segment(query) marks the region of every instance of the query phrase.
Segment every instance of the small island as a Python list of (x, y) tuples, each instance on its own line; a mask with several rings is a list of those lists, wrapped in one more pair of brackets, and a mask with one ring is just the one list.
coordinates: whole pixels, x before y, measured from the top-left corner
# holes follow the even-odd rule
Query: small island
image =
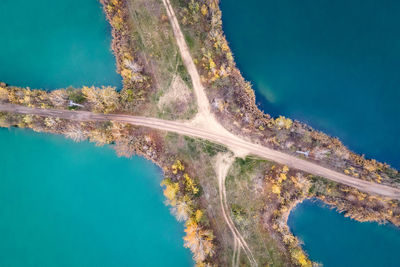
[(36, 131), (63, 135), (77, 142), (89, 140), (97, 145), (111, 144), (119, 156), (128, 157), (140, 155), (160, 166), (164, 173), (163, 188), (166, 201), (177, 220), (185, 223), (184, 245), (190, 249), (197, 266), (316, 266), (302, 249), (298, 240), (290, 231), (287, 225), (288, 215), (296, 205), (306, 199), (318, 199), (359, 221), (388, 222), (400, 226), (400, 173), (388, 165), (352, 152), (337, 139), (315, 130), (306, 124), (282, 116), (272, 117), (258, 109), (251, 84), (244, 79), (235, 64), (234, 58), (222, 29), (221, 13), (218, 0), (100, 0), (112, 30), (112, 48), (117, 61), (117, 70), (123, 79), (123, 88), (119, 91), (110, 86), (96, 87), (68, 88), (49, 91), (11, 86), (0, 82), (0, 127), (30, 128)]

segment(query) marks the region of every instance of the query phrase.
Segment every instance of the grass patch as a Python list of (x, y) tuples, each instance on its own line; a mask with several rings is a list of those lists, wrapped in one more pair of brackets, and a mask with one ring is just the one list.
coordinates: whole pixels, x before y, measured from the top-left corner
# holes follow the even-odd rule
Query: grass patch
[[(263, 187), (265, 171), (272, 167), (272, 163), (264, 160), (254, 159), (248, 157), (244, 159), (236, 159), (229, 172), (226, 181), (226, 190), (228, 206), (230, 207), (231, 216), (236, 226), (248, 244), (253, 254), (260, 266), (287, 266), (288, 263), (284, 255), (283, 249), (276, 241), (271, 233), (263, 226), (263, 213), (266, 206), (267, 199)], [(246, 256), (242, 251), (240, 262), (242, 264), (248, 264)]]
[(185, 106), (175, 110), (170, 107), (170, 110), (165, 110), (165, 104), (160, 108), (157, 104), (161, 97), (168, 91), (175, 76), (179, 75), (190, 90), (191, 82), (190, 76), (183, 64), (177, 44), (169, 21), (164, 7), (161, 1), (155, 0), (128, 0), (129, 15), (131, 27), (131, 33), (132, 39), (140, 52), (139, 54), (142, 59), (146, 72), (150, 73), (153, 85), (151, 89), (149, 87), (149, 96), (150, 104), (147, 108), (144, 115), (153, 115), (161, 117), (165, 119), (186, 119), (193, 112), (188, 112), (196, 102), (193, 96)]

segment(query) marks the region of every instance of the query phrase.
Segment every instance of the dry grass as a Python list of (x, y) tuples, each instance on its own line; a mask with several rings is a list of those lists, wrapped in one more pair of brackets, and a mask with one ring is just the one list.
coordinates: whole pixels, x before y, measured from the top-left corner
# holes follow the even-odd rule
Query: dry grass
[[(157, 0), (128, 0), (129, 20), (132, 39), (136, 50), (140, 51), (138, 55), (147, 73), (151, 73), (152, 85), (148, 97), (150, 102), (143, 111), (143, 115), (156, 116), (166, 119), (187, 119), (192, 117), (196, 112), (194, 102), (195, 102), (192, 90), (190, 77), (183, 65), (170, 23), (169, 22), (163, 4)], [(159, 104), (160, 101), (166, 101), (161, 97), (166, 95), (171, 89), (176, 91), (173, 94), (178, 95), (182, 94), (186, 99), (184, 105), (175, 101), (166, 105), (163, 103)], [(185, 86), (180, 85), (176, 88), (174, 82), (178, 76)], [(180, 88), (184, 91), (179, 92)]]
[[(228, 204), (230, 208), (231, 216), (236, 226), (248, 244), (260, 266), (290, 266), (285, 249), (282, 245), (280, 238), (276, 234), (265, 227), (264, 220), (264, 211), (268, 204), (265, 179), (264, 180), (265, 173), (273, 164), (266, 161), (246, 158), (248, 159), (237, 159), (232, 166), (228, 174), (226, 182), (226, 191)], [(241, 253), (240, 263), (247, 264), (247, 259), (243, 253)]]

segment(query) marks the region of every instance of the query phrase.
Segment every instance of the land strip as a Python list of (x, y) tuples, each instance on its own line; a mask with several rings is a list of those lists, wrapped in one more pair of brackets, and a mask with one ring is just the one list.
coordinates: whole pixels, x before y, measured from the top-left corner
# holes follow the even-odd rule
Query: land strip
[(210, 110), (209, 102), (202, 84), (201, 85), (201, 80), (189, 51), (189, 49), (187, 45), (175, 14), (169, 0), (163, 0), (163, 3), (166, 9), (168, 16), (170, 22), (180, 51), (183, 62), (192, 80), (193, 86), (195, 93), (198, 106), (198, 113), (203, 115), (211, 113)]
[(400, 200), (400, 190), (392, 187), (363, 180), (346, 175), (293, 156), (244, 140), (238, 137), (232, 137), (232, 135), (225, 135), (224, 132), (220, 133), (216, 132), (211, 128), (200, 128), (186, 122), (170, 121), (153, 118), (126, 115), (122, 114), (100, 114), (84, 111), (77, 111), (48, 109), (32, 108), (11, 104), (0, 104), (0, 111), (22, 114), (27, 114), (48, 117), (55, 117), (72, 120), (81, 121), (114, 121), (176, 133), (192, 137), (204, 139), (227, 146), (234, 151), (242, 151), (243, 154), (250, 154), (276, 162), (312, 174), (355, 188), (361, 191), (394, 199)]
[(227, 203), (226, 196), (226, 190), (225, 185), (226, 177), (228, 173), (229, 169), (234, 161), (234, 158), (222, 155), (219, 155), (216, 162), (216, 170), (218, 179), (219, 189), (220, 203), (222, 211), (223, 216), (234, 237), (235, 241), (235, 245), (239, 244), (241, 246), (235, 248), (237, 251), (234, 250), (233, 257), (233, 266), (238, 266), (238, 259), (235, 259), (235, 257), (239, 257), (240, 249), (242, 247), (246, 255), (250, 262), (251, 266), (256, 266), (258, 265), (247, 243), (238, 230), (235, 225), (230, 216), (230, 210)]

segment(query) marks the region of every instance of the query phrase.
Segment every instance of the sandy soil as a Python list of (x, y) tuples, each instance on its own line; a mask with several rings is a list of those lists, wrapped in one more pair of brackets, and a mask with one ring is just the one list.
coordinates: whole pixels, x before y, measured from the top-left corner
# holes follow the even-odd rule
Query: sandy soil
[(157, 104), (160, 109), (164, 108), (163, 107), (171, 105), (171, 103), (179, 103), (183, 105), (187, 105), (189, 103), (191, 95), (190, 91), (188, 87), (179, 75), (175, 75), (172, 80), (171, 84), (167, 90), (164, 95), (161, 96), (158, 103)]

